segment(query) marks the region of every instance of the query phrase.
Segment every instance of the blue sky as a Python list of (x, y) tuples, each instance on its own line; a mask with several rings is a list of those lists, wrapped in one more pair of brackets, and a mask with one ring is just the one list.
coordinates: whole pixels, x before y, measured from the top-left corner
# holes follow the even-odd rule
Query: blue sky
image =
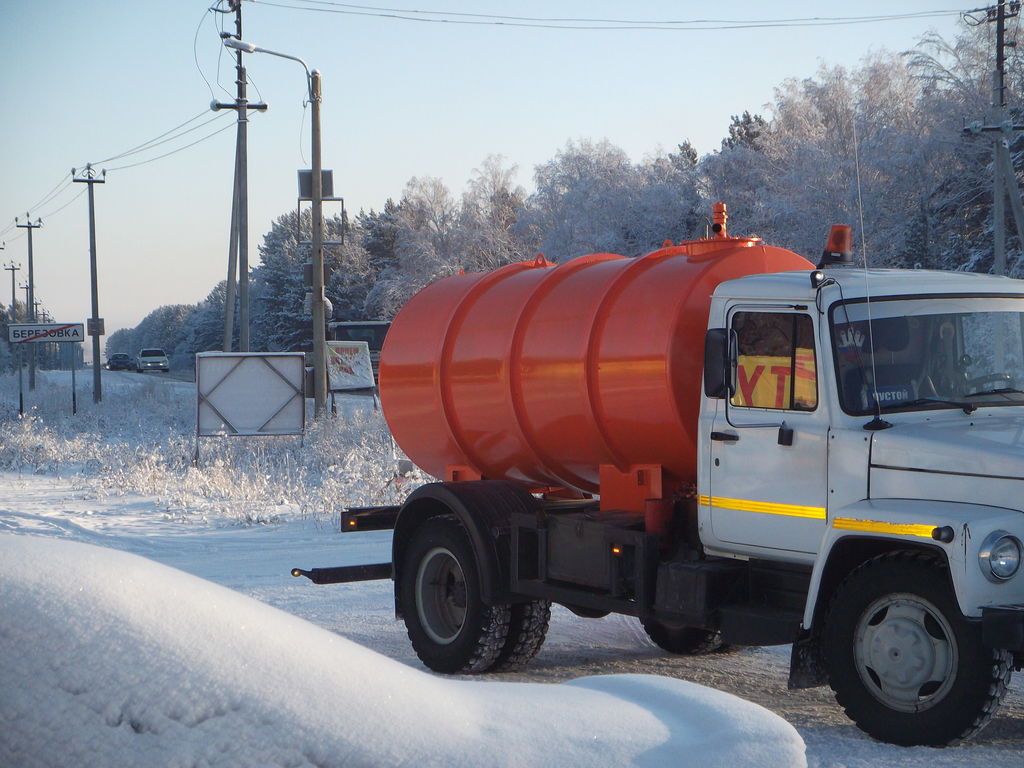
[[(364, 0), (361, 5), (523, 16), (646, 19), (778, 19), (952, 10), (941, 17), (838, 26), (689, 31), (591, 31), (426, 23), (275, 7), (268, 2), (299, 6), (301, 0), (245, 2), (243, 37), (262, 46), (301, 57), (324, 74), (324, 165), (335, 172), (335, 186), (351, 214), (398, 197), (410, 176), (438, 176), (457, 193), (488, 154), (500, 154), (519, 167), (519, 181), (529, 189), (534, 165), (550, 159), (569, 139), (608, 139), (637, 160), (689, 139), (702, 154), (717, 149), (733, 114), (763, 110), (784, 78), (813, 76), (821, 63), (853, 66), (872, 50), (906, 51), (929, 29), (951, 38), (958, 30), (955, 6), (938, 2), (734, 2), (713, 7), (697, 2), (570, 0), (439, 0), (422, 5), (395, 0)], [(44, 227), (34, 233), (36, 294), (58, 320), (82, 322), (89, 314), (87, 210), (83, 184), (71, 185), (45, 204), (29, 211), (75, 167), (119, 154), (204, 112), (212, 98), (233, 100), (234, 62), (222, 51), (208, 0), (125, 3), (121, 0), (2, 0), (0, 87), (5, 106), (0, 122), (0, 239), (0, 262), (27, 265), (25, 230), (8, 229), (15, 216), (44, 216)], [(159, 305), (197, 302), (225, 275), (235, 129), (229, 128), (205, 142), (161, 160), (113, 172), (96, 191), (101, 313), (109, 331), (135, 324)], [(254, 116), (249, 128), (250, 260), (273, 219), (295, 207), (295, 170), (309, 165), (309, 113), (303, 109), (305, 78), (298, 64), (263, 55), (247, 57), (251, 99), (269, 102), (269, 112)], [(110, 168), (146, 160), (188, 142), (183, 140), (100, 166)], [(188, 139), (200, 138), (232, 122), (226, 117), (194, 132)], [(9, 272), (1, 274), (0, 302), (10, 302)]]

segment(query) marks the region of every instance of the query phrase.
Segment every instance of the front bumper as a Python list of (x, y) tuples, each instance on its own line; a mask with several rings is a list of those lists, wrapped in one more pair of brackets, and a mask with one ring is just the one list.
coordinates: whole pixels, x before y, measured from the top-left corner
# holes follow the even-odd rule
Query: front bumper
[(1016, 652), (1024, 652), (1024, 605), (985, 606), (982, 610), (982, 637), (984, 645), (989, 648), (1006, 650)]

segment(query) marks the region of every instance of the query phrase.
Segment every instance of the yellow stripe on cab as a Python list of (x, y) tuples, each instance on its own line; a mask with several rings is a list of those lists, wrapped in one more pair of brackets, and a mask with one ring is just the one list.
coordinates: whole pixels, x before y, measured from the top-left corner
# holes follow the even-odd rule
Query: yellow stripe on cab
[(701, 495), (697, 498), (701, 505), (716, 508), (763, 514), (768, 514), (822, 520), (826, 520), (826, 511), (824, 507), (815, 507), (749, 500), (735, 499), (720, 497), (713, 497), (706, 495)]
[(879, 521), (848, 518), (834, 518), (833, 523), (834, 529), (876, 533), (887, 533), (896, 535), (913, 536), (932, 539), (935, 525), (909, 524), (902, 524)]

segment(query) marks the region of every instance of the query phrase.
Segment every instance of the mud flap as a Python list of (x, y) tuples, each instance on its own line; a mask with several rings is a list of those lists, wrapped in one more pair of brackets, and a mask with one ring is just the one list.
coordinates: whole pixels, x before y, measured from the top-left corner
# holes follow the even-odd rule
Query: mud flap
[(792, 645), (790, 671), (787, 687), (791, 690), (810, 688), (825, 685), (828, 681), (827, 671), (822, 657), (818, 638), (811, 632), (801, 631), (800, 636)]

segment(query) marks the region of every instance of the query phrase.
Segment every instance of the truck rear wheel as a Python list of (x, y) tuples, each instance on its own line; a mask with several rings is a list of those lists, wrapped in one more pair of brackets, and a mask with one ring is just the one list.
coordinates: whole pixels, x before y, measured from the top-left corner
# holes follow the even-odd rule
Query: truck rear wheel
[(679, 655), (700, 655), (714, 652), (726, 647), (721, 638), (719, 631), (703, 629), (685, 625), (665, 622), (650, 618), (642, 621), (643, 626), (649, 637), (654, 643), (664, 650)]
[(550, 600), (537, 600), (524, 603), (513, 603), (510, 607), (510, 622), (506, 642), (494, 665), (489, 671), (494, 672), (512, 671), (526, 665), (536, 656), (544, 642), (550, 621)]
[(945, 568), (933, 559), (912, 553), (896, 553), (875, 557), (852, 572), (836, 591), (824, 628), (824, 645), (829, 682), (846, 714), (865, 732), (882, 741), (903, 745), (946, 746), (977, 734), (991, 719), (1006, 693), (1011, 673), (1009, 653), (986, 648), (982, 643), (980, 625), (963, 618), (949, 585)]
[(415, 530), (415, 539), (408, 546), (399, 578), (399, 593), (408, 635), (417, 654), (427, 667), (437, 672), (472, 674), (484, 672), (491, 668), (505, 647), (510, 621), (510, 605), (485, 606), (481, 601), (479, 570), (468, 534), (455, 516), (445, 515), (429, 519)]

